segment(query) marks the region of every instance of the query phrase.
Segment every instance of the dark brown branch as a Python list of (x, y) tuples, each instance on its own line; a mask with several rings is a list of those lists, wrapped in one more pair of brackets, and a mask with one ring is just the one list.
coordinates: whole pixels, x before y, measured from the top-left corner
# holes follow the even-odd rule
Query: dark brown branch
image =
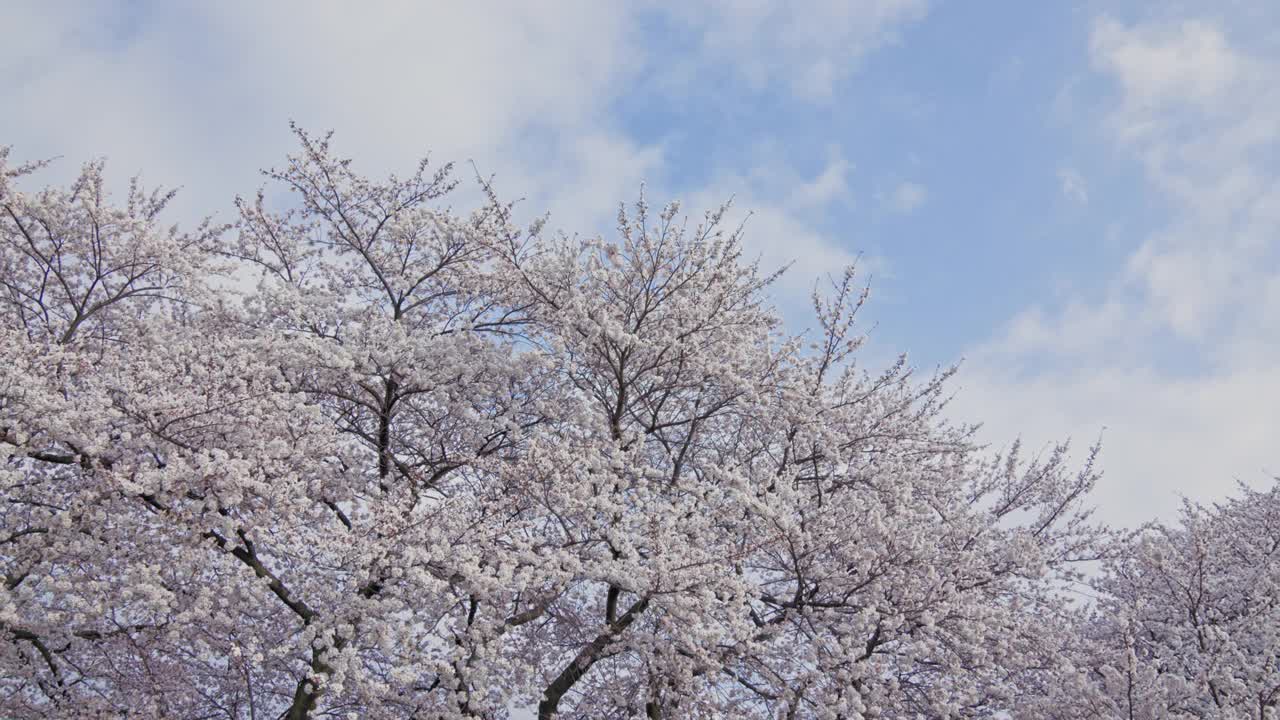
[[(293, 597), (290, 591), (277, 576), (264, 566), (253, 549), (251, 542), (246, 539), (243, 532), (240, 533), (245, 545), (230, 548), (229, 553), (253, 570), (258, 578), (269, 579), (268, 587), (283, 603), (308, 625), (317, 614), (303, 601)], [(225, 538), (215, 531), (210, 531), (204, 535), (213, 539), (220, 548), (226, 550), (230, 544)]]
[(650, 599), (644, 596), (631, 606), (627, 611), (580, 651), (570, 663), (545, 689), (543, 698), (538, 707), (538, 720), (553, 720), (558, 710), (558, 706), (563, 697), (591, 668), (601, 657), (604, 650), (647, 609)]

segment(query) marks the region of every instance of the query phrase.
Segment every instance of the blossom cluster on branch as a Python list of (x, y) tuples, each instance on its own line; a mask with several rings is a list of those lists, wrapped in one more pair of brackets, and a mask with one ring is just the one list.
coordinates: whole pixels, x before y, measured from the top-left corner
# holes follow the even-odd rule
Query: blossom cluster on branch
[[(1089, 521), (1088, 493), (1099, 478), (1091, 461), (1071, 469), (1065, 446), (1029, 459), (1017, 447), (995, 457), (943, 416), (949, 370), (918, 379), (903, 358), (882, 372), (861, 368), (856, 314), (867, 297), (850, 268), (814, 297), (814, 330), (788, 335), (767, 296), (776, 274), (753, 265), (720, 208), (690, 222), (675, 206), (621, 208), (613, 238), (568, 237), (514, 224), (511, 211), (482, 180), (485, 202), (469, 214), (450, 209), (451, 169), (419, 164), (412, 176), (369, 180), (332, 152), (329, 138), (295, 129), (300, 149), (266, 179), (293, 199), (276, 208), (265, 190), (236, 201), (237, 221), (183, 232), (159, 219), (172, 195), (132, 184), (122, 205), (106, 196), (102, 163), (87, 164), (69, 188), (18, 189), (40, 165), (14, 165), (0, 149), (0, 698), (5, 717), (310, 718), (997, 718), (1271, 718), (1276, 699), (1278, 498), (1259, 494), (1214, 510), (1189, 509), (1184, 524), (1121, 538)], [(1072, 601), (1086, 561), (1109, 563), (1091, 582), (1102, 599), (1091, 605)]]

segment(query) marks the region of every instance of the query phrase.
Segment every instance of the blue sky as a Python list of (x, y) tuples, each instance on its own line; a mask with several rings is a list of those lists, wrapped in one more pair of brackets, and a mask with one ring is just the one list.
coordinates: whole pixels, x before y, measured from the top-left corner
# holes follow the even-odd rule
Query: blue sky
[(33, 2), (10, 4), (0, 36), (0, 89), (9, 109), (0, 115), (0, 143), (14, 145), (18, 158), (65, 157), (48, 179), (69, 175), (84, 158), (105, 155), (121, 179), (141, 170), (149, 181), (184, 187), (175, 220), (230, 211), (232, 197), (257, 187), (256, 169), (278, 163), (291, 148), (286, 121), (337, 131), (336, 145), (372, 174), (410, 167), (417, 154), (474, 163), (532, 214), (550, 209), (554, 227), (605, 233), (617, 206), (646, 182), (651, 199), (681, 198), (694, 214), (733, 195), (738, 210), (751, 212), (746, 241), (766, 266), (795, 263), (776, 294), (794, 327), (803, 323), (804, 297), (815, 278), (859, 257), (873, 285), (871, 366), (904, 349), (924, 369), (965, 359), (953, 408), (957, 418), (987, 421), (983, 437), (1000, 446), (1021, 434), (1034, 448), (1068, 435), (1084, 446), (1104, 434), (1101, 517), (1126, 524), (1175, 511), (1180, 495), (1209, 501), (1229, 492), (1235, 480), (1262, 485), (1277, 471), (1280, 371), (1280, 90), (1280, 11), (1270, 2), (1049, 3), (886, 0), (793, 3), (699, 2), (440, 4)]

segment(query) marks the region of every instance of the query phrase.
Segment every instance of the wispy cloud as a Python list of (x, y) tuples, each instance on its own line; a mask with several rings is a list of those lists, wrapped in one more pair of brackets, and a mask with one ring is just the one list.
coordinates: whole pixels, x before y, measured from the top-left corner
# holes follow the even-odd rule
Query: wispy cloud
[[(1043, 440), (1068, 430), (1087, 443), (1106, 426), (1106, 466), (1115, 481), (1103, 484), (1100, 499), (1110, 519), (1131, 522), (1174, 509), (1179, 492), (1202, 500), (1215, 497), (1236, 478), (1258, 483), (1280, 468), (1273, 436), (1280, 414), (1265, 393), (1280, 385), (1280, 201), (1280, 171), (1270, 159), (1280, 147), (1280, 96), (1272, 80), (1280, 70), (1280, 58), (1249, 52), (1232, 44), (1227, 28), (1204, 20), (1158, 21), (1127, 25), (1103, 16), (1093, 27), (1090, 49), (1092, 67), (1118, 89), (1101, 118), (1099, 130), (1120, 156), (1138, 164), (1146, 181), (1145, 196), (1167, 208), (1167, 221), (1133, 240), (1133, 249), (1122, 267), (1109, 273), (1100, 294), (1081, 297), (1058, 309), (1032, 308), (1021, 312), (999, 336), (973, 349), (962, 407), (980, 410), (998, 433), (1020, 429)], [(1059, 176), (1064, 194), (1088, 198), (1082, 181), (1066, 173)]]
[(852, 167), (838, 147), (831, 147), (829, 151), (828, 161), (820, 173), (812, 179), (801, 181), (791, 194), (790, 203), (800, 207), (821, 207), (838, 200), (849, 202), (851, 193), (848, 180)]
[(531, 194), (529, 205), (576, 211), (563, 224), (577, 227), (613, 213), (603, 195), (661, 170), (662, 146), (635, 142), (608, 120), (603, 110), (640, 67), (645, 48), (628, 31), (628, 16), (619, 7), (585, 1), (506, 7), (389, 4), (376, 12), (340, 4), (295, 5), (230, 2), (205, 5), (151, 4), (123, 30), (92, 16), (42, 4), (19, 5), (8, 10), (10, 21), (43, 39), (15, 56), (5, 53), (0, 90), (29, 110), (5, 117), (5, 133), (24, 156), (60, 154), (75, 159), (107, 153), (116, 174), (145, 169), (151, 181), (184, 184), (183, 208), (229, 207), (232, 193), (253, 190), (256, 168), (279, 162), (290, 146), (286, 121), (294, 119), (312, 130), (336, 129), (338, 148), (371, 172), (403, 170), (427, 150), (438, 160), (474, 161), (484, 173), (497, 173), (501, 187)]
[(760, 88), (779, 83), (803, 100), (830, 102), (839, 84), (857, 70), (866, 55), (899, 39), (902, 29), (924, 17), (928, 9), (927, 0), (854, 0), (846, 2), (823, 1), (807, 3), (802, 7), (764, 0), (703, 0), (680, 4), (672, 12), (676, 20), (701, 35), (699, 55), (707, 63), (733, 66), (751, 85)]
[(903, 214), (911, 213), (921, 207), (926, 201), (928, 197), (928, 189), (921, 184), (910, 181), (902, 181), (889, 192), (878, 195), (881, 205), (892, 212)]

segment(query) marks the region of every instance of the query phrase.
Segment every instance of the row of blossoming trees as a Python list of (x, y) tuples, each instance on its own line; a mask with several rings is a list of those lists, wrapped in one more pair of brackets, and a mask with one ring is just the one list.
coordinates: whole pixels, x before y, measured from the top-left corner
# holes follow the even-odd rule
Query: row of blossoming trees
[[(298, 133), (300, 152), (268, 178), (294, 195), (283, 210), (258, 196), (237, 201), (238, 222), (180, 233), (159, 218), (170, 196), (133, 187), (118, 204), (105, 197), (102, 165), (90, 163), (69, 188), (19, 189), (39, 166), (0, 161), (0, 698), (5, 717), (366, 718), (1273, 718), (1279, 696), (1280, 496), (1255, 492), (1216, 508), (1188, 508), (1182, 523), (1121, 536), (1092, 525), (1087, 509), (1094, 470), (1069, 468), (1063, 448), (1042, 457), (992, 456), (942, 417), (945, 374), (917, 380), (903, 363), (870, 374), (856, 365), (855, 315), (865, 297), (848, 272), (815, 300), (814, 331), (788, 336), (765, 296), (774, 275), (758, 271), (714, 211), (698, 222), (638, 203), (610, 239), (571, 239), (517, 226), (493, 193), (469, 216), (445, 208), (449, 168), (371, 182), (331, 153), (328, 138)], [(1081, 563), (1103, 559), (1102, 571), (1082, 575)]]

